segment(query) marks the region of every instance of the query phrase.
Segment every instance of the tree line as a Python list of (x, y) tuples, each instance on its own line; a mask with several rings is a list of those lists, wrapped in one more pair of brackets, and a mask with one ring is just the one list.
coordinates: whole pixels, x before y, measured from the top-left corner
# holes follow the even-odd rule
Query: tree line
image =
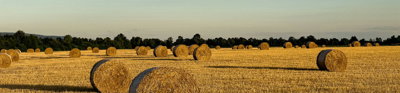
[(258, 46), (261, 42), (268, 42), (272, 46), (282, 46), (286, 42), (291, 42), (295, 45), (303, 45), (310, 41), (315, 42), (320, 45), (335, 46), (346, 46), (354, 41), (359, 41), (363, 44), (368, 43), (379, 43), (382, 45), (400, 45), (400, 35), (396, 36), (392, 36), (384, 40), (382, 38), (368, 39), (370, 40), (363, 39), (359, 40), (356, 36), (352, 36), (350, 39), (346, 38), (320, 38), (318, 39), (311, 35), (305, 37), (305, 36), (299, 38), (291, 37), (287, 39), (279, 38), (275, 38), (271, 37), (262, 39), (237, 37), (231, 38), (224, 38), (220, 37), (212, 39), (203, 39), (200, 34), (196, 34), (190, 38), (185, 38), (180, 36), (175, 40), (171, 37), (165, 40), (163, 40), (156, 38), (149, 38), (133, 37), (129, 39), (124, 34), (119, 34), (113, 38), (108, 37), (104, 38), (97, 38), (93, 39), (87, 38), (74, 37), (70, 35), (67, 35), (63, 37), (55, 38), (40, 38), (34, 35), (28, 34), (20, 30), (12, 35), (8, 35), (0, 36), (0, 49), (19, 49), (25, 51), (29, 48), (35, 48), (44, 49), (50, 47), (57, 51), (61, 51), (70, 50), (73, 48), (85, 49), (90, 46), (91, 47), (98, 47), (101, 49), (105, 49), (111, 46), (113, 46), (119, 49), (131, 49), (137, 46), (149, 46), (153, 48), (159, 45), (164, 45), (169, 48), (175, 45), (182, 44), (188, 45), (195, 44), (202, 44), (207, 43), (210, 47), (214, 47), (218, 45), (222, 47), (230, 47), (241, 44), (248, 45)]

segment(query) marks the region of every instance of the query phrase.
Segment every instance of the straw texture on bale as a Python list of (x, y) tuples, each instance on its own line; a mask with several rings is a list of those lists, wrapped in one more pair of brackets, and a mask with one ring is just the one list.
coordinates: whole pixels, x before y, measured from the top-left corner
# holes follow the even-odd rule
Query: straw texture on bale
[(100, 50), (98, 47), (94, 47), (92, 50), (92, 53), (99, 53), (99, 49)]
[(167, 57), (168, 55), (168, 48), (165, 46), (160, 45), (158, 46), (154, 49), (153, 54), (155, 57)]
[(142, 72), (132, 80), (132, 84), (131, 84), (129, 89), (129, 93), (200, 93), (200, 90), (198, 85), (196, 81), (192, 75), (186, 71), (182, 69), (173, 68), (169, 67), (154, 67), (156, 68), (151, 68), (146, 70)]
[(266, 42), (262, 42), (259, 46), (258, 44), (258, 48), (261, 50), (269, 50), (270, 45), (268, 45), (270, 44)]
[(11, 63), (12, 63), (12, 59), (11, 56), (5, 53), (0, 53), (0, 68), (6, 68), (10, 67)]
[(214, 48), (218, 50), (221, 49), (221, 46), (218, 45)]
[(242, 44), (241, 44), (237, 46), (237, 49), (245, 49), (245, 46)]
[(69, 53), (69, 56), (72, 58), (79, 58), (81, 56), (81, 52), (80, 49), (76, 48), (72, 49)]
[(253, 46), (251, 45), (247, 45), (246, 48), (249, 49), (253, 49)]
[(365, 46), (368, 47), (372, 47), (373, 46), (372, 43), (366, 43)]
[(11, 57), (13, 62), (15, 62), (19, 61), (20, 57), (18, 52), (14, 50), (11, 50), (11, 49), (7, 51), (7, 54)]
[(189, 55), (189, 51), (187, 46), (182, 44), (179, 45), (175, 47), (174, 48), (173, 55), (176, 57), (187, 57)]
[(147, 55), (148, 53), (148, 49), (144, 46), (140, 46), (136, 52), (137, 55)]
[(33, 49), (29, 49), (28, 48), (27, 53), (34, 53), (36, 51)]
[(346, 70), (347, 66), (347, 58), (343, 52), (338, 50), (328, 49), (329, 50), (324, 50), (320, 52), (317, 58), (317, 65), (320, 70), (324, 70), (332, 72), (342, 72)]
[(42, 51), (38, 48), (36, 48), (35, 51), (37, 53), (41, 52)]
[(189, 55), (193, 55), (194, 50), (198, 47), (200, 46), (196, 44), (193, 44), (189, 46)]
[(117, 49), (114, 47), (109, 47), (108, 49), (107, 47), (106, 54), (108, 56), (115, 56), (117, 53)]
[(380, 44), (379, 43), (375, 43), (374, 42), (375, 46), (380, 46)]
[(53, 49), (51, 48), (46, 48), (44, 52), (46, 53), (44, 54), (53, 54)]
[(92, 50), (92, 47), (87, 47), (87, 50)]
[(352, 47), (361, 47), (361, 43), (358, 41), (353, 41), (352, 43)]
[(292, 48), (293, 46), (294, 45), (290, 42), (285, 42), (283, 46), (285, 48)]
[(153, 49), (149, 46), (146, 46), (147, 51), (148, 50), (149, 50)]
[(235, 50), (239, 48), (237, 47), (239, 46), (235, 45), (231, 48)]
[(314, 42), (310, 42), (312, 41), (308, 42), (307, 41), (306, 47), (309, 48), (318, 48), (318, 45)]
[(5, 49), (1, 49), (1, 53), (7, 53), (7, 50)]
[(207, 60), (211, 59), (212, 54), (210, 48), (206, 46), (201, 46), (197, 48), (196, 48), (194, 52), (193, 56), (195, 60)]
[(132, 78), (133, 76), (125, 66), (126, 65), (122, 63), (124, 62), (107, 62), (111, 59), (105, 59), (96, 63), (93, 67), (90, 73), (90, 81), (93, 87), (97, 90), (102, 93), (127, 93), (129, 90), (129, 86), (131, 83)]
[(206, 44), (201, 44), (200, 47), (208, 47), (208, 48), (210, 47)]

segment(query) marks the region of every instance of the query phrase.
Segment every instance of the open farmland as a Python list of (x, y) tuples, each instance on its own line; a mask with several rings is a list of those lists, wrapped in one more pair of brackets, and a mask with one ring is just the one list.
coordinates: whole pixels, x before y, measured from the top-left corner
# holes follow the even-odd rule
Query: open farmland
[[(385, 47), (333, 47), (309, 49), (299, 48), (286, 49), (273, 47), (268, 50), (259, 50), (255, 48), (251, 50), (233, 50), (230, 48), (223, 48), (219, 50), (212, 49), (212, 59), (209, 61), (195, 61), (191, 55), (185, 58), (174, 58), (170, 50), (168, 57), (163, 57), (157, 58), (152, 55), (152, 51), (149, 51), (147, 56), (137, 56), (133, 49), (118, 50), (116, 56), (105, 56), (105, 50), (101, 50), (100, 53), (93, 53), (90, 51), (82, 51), (82, 56), (79, 58), (69, 58), (68, 51), (57, 51), (51, 55), (47, 55), (43, 53), (24, 53), (20, 54), (20, 61), (12, 63), (11, 68), (0, 68), (0, 92), (4, 93), (9, 92), (95, 92), (89, 81), (89, 74), (92, 67), (96, 62), (105, 58), (114, 58), (109, 62), (120, 62), (126, 65), (131, 73), (135, 76), (144, 70), (153, 67), (172, 67), (185, 69), (193, 75), (199, 85), (201, 92), (209, 93), (210, 92), (244, 93), (255, 92), (395, 92), (400, 89), (400, 47), (383, 46)], [(346, 72), (330, 72), (317, 70), (316, 59), (319, 52), (325, 49), (337, 49), (343, 51), (349, 60)]]

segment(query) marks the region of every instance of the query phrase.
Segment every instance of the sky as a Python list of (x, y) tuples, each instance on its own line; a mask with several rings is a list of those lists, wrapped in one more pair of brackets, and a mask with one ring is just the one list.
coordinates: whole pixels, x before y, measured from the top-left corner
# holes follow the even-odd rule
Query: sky
[(58, 35), (62, 36), (67, 34), (78, 37), (86, 37), (90, 38), (103, 37), (114, 37), (118, 34), (123, 32), (127, 37), (138, 36), (145, 38), (158, 38), (165, 39), (169, 37), (177, 38), (179, 36), (190, 38), (197, 33), (201, 34), (203, 38), (228, 37), (264, 38), (275, 37), (281, 37), (286, 38), (292, 36), (297, 37), (307, 35), (313, 35), (319, 38), (336, 38), (349, 37), (354, 35), (363, 38), (387, 37), (400, 34), (400, 0), (0, 0), (0, 32), (15, 32), (20, 29), (27, 33), (31, 33), (47, 35)]

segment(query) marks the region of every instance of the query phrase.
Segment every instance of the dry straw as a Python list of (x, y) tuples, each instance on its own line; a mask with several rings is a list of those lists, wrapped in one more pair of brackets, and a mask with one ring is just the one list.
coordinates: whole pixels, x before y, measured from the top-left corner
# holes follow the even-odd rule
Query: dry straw
[(293, 46), (294, 45), (290, 42), (285, 42), (283, 46), (285, 48), (292, 48)]
[(155, 57), (167, 57), (168, 55), (168, 48), (165, 46), (160, 45), (158, 46), (154, 49), (153, 54)]
[(218, 45), (214, 48), (217, 50), (221, 49), (221, 46)]
[(239, 44), (241, 45), (238, 45), (237, 49), (245, 49), (245, 46), (243, 44)]
[(41, 52), (42, 51), (38, 48), (36, 48), (35, 51), (37, 53)]
[(181, 44), (179, 45), (175, 47), (174, 47), (173, 51), (174, 49), (173, 54), (176, 58), (177, 57), (187, 57), (189, 55), (189, 51), (187, 46), (185, 45)]
[(15, 62), (19, 61), (19, 59), (20, 57), (18, 52), (12, 49), (11, 49), (7, 51), (7, 53), (10, 57), (11, 56), (13, 62)]
[(237, 47), (239, 46), (235, 45), (231, 48), (235, 50), (239, 48)]
[(207, 46), (201, 46), (197, 48), (196, 48), (194, 52), (193, 56), (195, 60), (207, 60), (211, 59), (212, 54), (210, 48)]
[(352, 43), (352, 47), (361, 47), (361, 43), (358, 41), (353, 41)]
[(318, 46), (315, 42), (309, 41), (311, 42), (307, 42), (306, 47), (309, 48), (318, 48)]
[(79, 58), (81, 56), (81, 52), (80, 49), (76, 48), (75, 48), (71, 50), (69, 54), (70, 57), (73, 58)]
[(106, 54), (108, 56), (115, 56), (117, 53), (117, 49), (114, 47), (109, 47), (108, 49), (107, 47)]
[(5, 49), (1, 49), (1, 53), (7, 53), (7, 50)]
[(189, 46), (189, 55), (193, 55), (194, 50), (198, 47), (200, 46), (196, 44), (193, 44)]
[(175, 68), (169, 67), (154, 67), (156, 68), (151, 68), (146, 70), (142, 72), (132, 80), (132, 84), (131, 84), (129, 89), (129, 93), (200, 93), (200, 90), (196, 80), (195, 80), (193, 75), (182, 69)]
[(365, 46), (368, 47), (372, 47), (373, 46), (372, 43), (366, 43)]
[(147, 55), (148, 53), (148, 49), (144, 46), (140, 46), (136, 52), (137, 55)]
[(27, 53), (34, 53), (36, 51), (33, 49), (29, 49), (28, 48)]
[(270, 45), (266, 42), (263, 42), (257, 47), (261, 50), (269, 50)]
[(92, 53), (99, 53), (99, 49), (100, 50), (98, 47), (94, 47), (92, 50)]
[(87, 47), (87, 50), (92, 50), (94, 48), (90, 47)]
[(342, 72), (346, 70), (347, 66), (347, 58), (343, 52), (338, 50), (328, 49), (329, 50), (324, 50), (320, 52), (317, 58), (317, 65), (320, 70), (325, 70), (333, 72)]
[(6, 68), (10, 67), (10, 66), (12, 62), (12, 57), (9, 55), (5, 53), (0, 53), (0, 68)]
[(46, 53), (44, 54), (53, 54), (53, 49), (51, 48), (46, 48), (44, 52)]
[(105, 59), (96, 63), (91, 70), (90, 75), (90, 81), (93, 87), (97, 90), (102, 93), (125, 93), (129, 91), (129, 86), (131, 83), (131, 81), (133, 76), (125, 66), (126, 65), (121, 62), (107, 62), (111, 59)]
[(247, 45), (246, 48), (249, 49), (253, 49), (253, 46), (251, 45)]

